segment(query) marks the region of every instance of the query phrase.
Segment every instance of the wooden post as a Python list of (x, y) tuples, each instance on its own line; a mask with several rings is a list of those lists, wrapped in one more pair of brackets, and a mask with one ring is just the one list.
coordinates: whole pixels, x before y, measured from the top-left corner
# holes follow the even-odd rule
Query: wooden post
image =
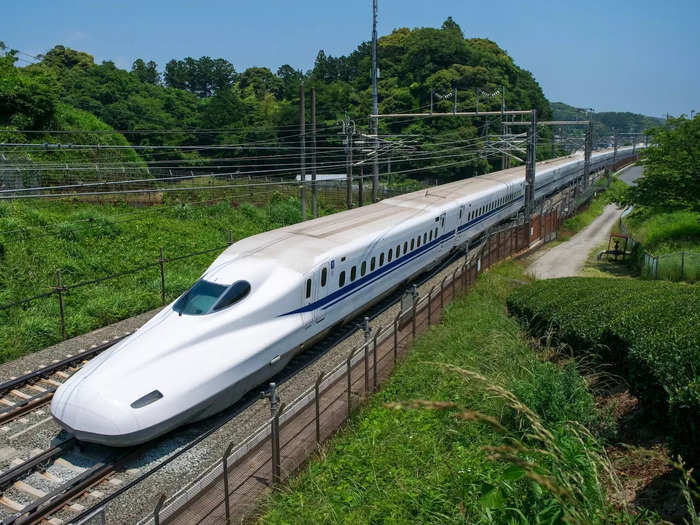
[(166, 303), (165, 279), (164, 268), (164, 263), (165, 261), (164, 256), (163, 247), (160, 247), (159, 252), (159, 261), (158, 259), (160, 269), (161, 279), (161, 298), (163, 307)]
[(60, 268), (57, 272), (57, 285), (56, 289), (59, 300), (59, 307), (61, 328), (61, 332), (62, 340), (66, 340), (65, 315), (63, 299), (63, 293), (65, 289), (63, 285), (61, 272)]

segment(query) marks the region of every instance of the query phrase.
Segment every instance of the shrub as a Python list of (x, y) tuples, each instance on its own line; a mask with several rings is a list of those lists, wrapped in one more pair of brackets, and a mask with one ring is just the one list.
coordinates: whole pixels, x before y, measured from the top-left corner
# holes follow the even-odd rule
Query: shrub
[[(509, 297), (507, 302), (510, 312), (527, 321), (533, 334), (543, 335), (552, 329), (558, 341), (568, 344), (577, 352), (592, 352), (618, 365), (630, 384), (632, 390), (650, 410), (671, 423), (673, 437), (680, 446), (691, 444), (695, 433), (700, 431), (700, 344), (700, 291), (699, 287), (658, 281), (616, 280), (588, 278), (565, 278), (537, 282), (514, 291)], [(689, 449), (693, 461), (698, 461), (698, 452)]]

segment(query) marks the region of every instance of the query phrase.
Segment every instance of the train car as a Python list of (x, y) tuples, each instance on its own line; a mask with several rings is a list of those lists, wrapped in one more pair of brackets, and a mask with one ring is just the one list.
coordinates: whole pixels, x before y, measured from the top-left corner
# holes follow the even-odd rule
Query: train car
[[(246, 238), (228, 247), (191, 288), (130, 336), (89, 362), (55, 391), (50, 412), (61, 426), (80, 440), (121, 447), (144, 443), (181, 425), (206, 418), (231, 405), (251, 389), (278, 373), (302, 347), (324, 336), (331, 328), (352, 318), (369, 306), (489, 228), (517, 214), (524, 204), (525, 184), (523, 166), (418, 191)], [(581, 177), (583, 161), (580, 155), (538, 164), (536, 176), (536, 197), (543, 197)], [(612, 164), (612, 152), (595, 153), (590, 164), (597, 169)], [(618, 149), (618, 160), (632, 152)]]

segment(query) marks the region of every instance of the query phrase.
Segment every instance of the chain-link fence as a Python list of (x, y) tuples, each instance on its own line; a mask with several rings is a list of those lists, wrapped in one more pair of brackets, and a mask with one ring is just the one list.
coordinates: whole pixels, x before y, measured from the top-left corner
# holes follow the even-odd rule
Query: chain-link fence
[(666, 254), (654, 255), (644, 251), (642, 244), (635, 240), (623, 221), (625, 214), (619, 220), (620, 231), (628, 237), (628, 245), (632, 250), (632, 254), (636, 253), (641, 275), (644, 279), (696, 282), (700, 279), (700, 253), (683, 251)]

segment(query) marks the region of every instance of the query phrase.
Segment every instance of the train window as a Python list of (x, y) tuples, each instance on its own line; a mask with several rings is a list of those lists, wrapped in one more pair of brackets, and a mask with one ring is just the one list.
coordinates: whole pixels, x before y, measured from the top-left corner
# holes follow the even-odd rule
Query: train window
[(322, 270), (321, 275), (321, 286), (324, 287), (325, 287), (327, 279), (327, 268), (324, 267)]
[(392, 254), (393, 250), (391, 249), (389, 249), (388, 254), (388, 262), (391, 262), (392, 260)]
[(366, 261), (363, 261), (361, 265), (361, 271), (360, 269), (361, 275), (362, 276), (364, 276), (366, 272), (366, 268), (367, 264)]
[(345, 271), (342, 271), (339, 276), (339, 287), (343, 287), (345, 283)]
[(410, 245), (410, 249), (413, 250), (414, 248), (414, 240), (412, 237)]
[(439, 217), (436, 217), (434, 221), (435, 222), (439, 222)]
[(306, 299), (310, 298), (311, 294), (312, 283), (311, 279), (307, 279), (306, 284), (306, 293), (305, 295)]
[(435, 228), (435, 236), (436, 240), (438, 236), (438, 230), (439, 229)]
[(424, 233), (423, 236), (423, 244), (425, 244), (427, 240), (427, 233)]
[(202, 315), (210, 312), (212, 307), (227, 289), (226, 286), (202, 280), (198, 280), (191, 289), (179, 298), (173, 306), (173, 310), (181, 314), (194, 315)]
[(373, 256), (371, 259), (370, 267), (370, 271), (374, 271), (375, 267), (376, 258)]
[(350, 277), (350, 281), (353, 282), (356, 278), (356, 266), (354, 266), (351, 268)]
[(433, 237), (433, 230), (431, 229), (429, 236), (429, 240), (432, 241)]
[(234, 304), (243, 299), (250, 292), (251, 286), (249, 282), (245, 281), (238, 281), (229, 287), (212, 309), (212, 311), (218, 311)]
[(463, 210), (464, 209), (460, 208), (459, 215), (459, 219), (461, 219), (463, 215)]
[(408, 251), (408, 242), (404, 242), (403, 250), (404, 256)]
[(421, 236), (419, 235), (416, 240), (417, 242), (417, 247), (419, 248), (421, 244)]
[(400, 245), (401, 244), (397, 245), (395, 253), (397, 258), (401, 255), (401, 250)]
[(380, 254), (379, 265), (380, 267), (383, 266), (384, 262), (384, 253), (382, 253)]

